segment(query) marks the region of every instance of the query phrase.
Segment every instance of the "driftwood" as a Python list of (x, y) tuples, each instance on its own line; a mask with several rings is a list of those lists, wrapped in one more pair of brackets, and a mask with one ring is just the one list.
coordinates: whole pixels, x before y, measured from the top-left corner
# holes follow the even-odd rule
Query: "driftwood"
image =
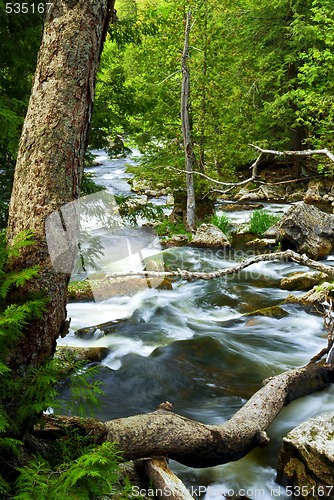
[(154, 412), (103, 422), (90, 418), (71, 417), (50, 415), (44, 415), (44, 425), (35, 431), (49, 434), (63, 432), (71, 428), (77, 428), (91, 437), (96, 444), (105, 441), (118, 442), (125, 460), (130, 460), (155, 457), (168, 457), (188, 466), (199, 468), (213, 466), (240, 459), (257, 446), (265, 447), (269, 441), (266, 431), (268, 427), (287, 404), (299, 398), (327, 388), (334, 380), (334, 367), (318, 363), (288, 371), (266, 380), (264, 384), (230, 420), (221, 425), (208, 425), (186, 418), (171, 411), (171, 403), (163, 404)]
[(179, 278), (187, 280), (201, 279), (208, 280), (236, 274), (253, 264), (264, 261), (272, 261), (277, 260), (284, 261), (291, 260), (301, 265), (304, 265), (317, 270), (328, 274), (329, 276), (334, 277), (334, 267), (312, 260), (304, 254), (302, 255), (291, 250), (287, 250), (285, 251), (258, 255), (245, 260), (233, 267), (220, 269), (210, 272), (195, 272), (183, 270), (171, 271), (164, 271), (166, 272), (143, 270), (145, 271), (129, 271), (109, 273), (106, 276), (107, 279), (111, 279), (129, 276), (144, 276), (147, 278)]

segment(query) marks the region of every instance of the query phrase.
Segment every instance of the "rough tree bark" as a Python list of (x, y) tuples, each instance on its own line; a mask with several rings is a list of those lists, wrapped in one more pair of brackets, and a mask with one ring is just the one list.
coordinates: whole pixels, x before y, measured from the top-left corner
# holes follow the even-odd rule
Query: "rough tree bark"
[(30, 290), (43, 290), (49, 299), (48, 311), (43, 320), (34, 322), (26, 332), (10, 360), (10, 365), (14, 372), (23, 373), (30, 367), (40, 365), (54, 352), (56, 340), (64, 327), (66, 315), (66, 292), (69, 274), (55, 272), (50, 262), (45, 235), (45, 218), (65, 204), (77, 198), (79, 193), (79, 185), (92, 110), (96, 73), (105, 35), (115, 0), (53, 0), (46, 16), (44, 29), (30, 101), (23, 128), (19, 149), (9, 213), (8, 232), (9, 243), (21, 230), (29, 229), (34, 232), (36, 244), (25, 249), (21, 256), (14, 264), (15, 268), (37, 265), (41, 267), (41, 274), (30, 286)]
[(193, 170), (195, 158), (194, 160), (193, 144), (191, 137), (191, 130), (189, 112), (190, 82), (190, 78), (189, 69), (187, 64), (187, 60), (189, 52), (189, 37), (191, 26), (192, 17), (191, 12), (187, 12), (184, 45), (182, 56), (182, 78), (181, 101), (181, 115), (182, 129), (185, 153), (186, 169), (187, 204), (187, 223), (188, 227), (191, 231), (195, 229), (196, 224), (195, 215), (195, 201), (194, 178)]
[(73, 428), (79, 428), (97, 443), (108, 441), (119, 443), (125, 460), (130, 460), (153, 457), (168, 457), (188, 466), (198, 468), (209, 467), (240, 459), (257, 446), (265, 447), (269, 441), (266, 430), (285, 405), (301, 397), (327, 388), (334, 380), (334, 367), (320, 364), (310, 364), (305, 367), (288, 371), (264, 381), (264, 384), (232, 418), (222, 425), (208, 425), (183, 417), (171, 411), (172, 405), (167, 402), (162, 404), (159, 409), (153, 412), (104, 422), (76, 417), (55, 416), (45, 415), (41, 432), (52, 434)]

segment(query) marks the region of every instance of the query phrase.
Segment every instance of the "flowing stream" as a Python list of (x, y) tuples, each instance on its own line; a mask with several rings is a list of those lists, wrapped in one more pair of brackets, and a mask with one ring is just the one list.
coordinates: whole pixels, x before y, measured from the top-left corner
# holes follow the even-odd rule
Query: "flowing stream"
[[(272, 262), (253, 265), (236, 276), (208, 281), (174, 281), (172, 291), (146, 287), (132, 294), (114, 296), (99, 302), (81, 302), (69, 304), (68, 313), (71, 318), (71, 332), (58, 344), (106, 346), (110, 349), (109, 354), (102, 362), (99, 377), (103, 384), (103, 406), (95, 412), (96, 418), (107, 420), (155, 410), (165, 400), (172, 402), (174, 411), (185, 416), (209, 424), (221, 424), (230, 418), (261, 385), (262, 380), (288, 369), (306, 364), (327, 343), (322, 318), (308, 314), (296, 305), (283, 306), (288, 315), (280, 319), (244, 314), (279, 303), (290, 293), (279, 288), (280, 279), (293, 271), (306, 269), (289, 262)], [(284, 409), (269, 429), (270, 443), (268, 447), (255, 450), (243, 459), (236, 462), (208, 469), (191, 469), (171, 461), (171, 468), (178, 474), (195, 497), (207, 500), (223, 498), (227, 495), (236, 498), (243, 495), (254, 499), (287, 498), (284, 488), (275, 483), (277, 459), (282, 438), (291, 429), (308, 418), (334, 410), (333, 388), (295, 402)], [(185, 247), (164, 249), (163, 258), (170, 268), (207, 271), (230, 266), (251, 254), (231, 249), (199, 249)], [(118, 193), (129, 193), (128, 174), (123, 173), (127, 159), (109, 160), (104, 152), (99, 150), (97, 159), (101, 164), (91, 169), (95, 174), (97, 182)], [(80, 339), (73, 335), (77, 329), (106, 322), (115, 320), (112, 332), (102, 337), (96, 334), (91, 340)], [(249, 212), (233, 212), (226, 215), (235, 223), (249, 218)], [(285, 211), (288, 207), (278, 204), (267, 204), (266, 208), (276, 213)]]

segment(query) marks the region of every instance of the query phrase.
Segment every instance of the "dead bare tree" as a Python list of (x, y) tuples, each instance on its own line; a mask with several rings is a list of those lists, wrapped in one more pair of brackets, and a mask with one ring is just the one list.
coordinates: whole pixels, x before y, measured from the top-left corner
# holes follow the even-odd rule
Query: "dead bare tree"
[(187, 224), (190, 231), (194, 230), (196, 225), (195, 205), (194, 172), (193, 173), (195, 160), (191, 135), (191, 130), (189, 112), (190, 82), (190, 75), (187, 60), (189, 56), (189, 36), (191, 27), (192, 17), (191, 12), (188, 10), (186, 17), (186, 21), (184, 45), (182, 56), (182, 77), (181, 100), (181, 117), (183, 138), (185, 154), (186, 172), (187, 205)]

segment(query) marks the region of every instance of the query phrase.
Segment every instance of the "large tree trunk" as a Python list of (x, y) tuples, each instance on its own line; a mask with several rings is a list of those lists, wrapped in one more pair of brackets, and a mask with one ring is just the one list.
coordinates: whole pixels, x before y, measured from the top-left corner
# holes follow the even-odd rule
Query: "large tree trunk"
[(191, 130), (189, 112), (190, 82), (190, 76), (187, 61), (189, 50), (189, 37), (192, 17), (190, 12), (188, 12), (186, 18), (185, 38), (182, 59), (182, 75), (181, 108), (181, 116), (183, 137), (185, 153), (186, 173), (187, 201), (187, 225), (190, 230), (194, 230), (196, 225), (195, 216), (195, 201), (194, 178), (193, 170), (194, 162), (194, 158), (193, 145), (191, 135)]
[(42, 363), (54, 352), (56, 340), (64, 327), (66, 315), (66, 292), (69, 276), (68, 272), (56, 272), (51, 265), (45, 234), (45, 219), (53, 212), (79, 196), (79, 185), (92, 110), (96, 74), (105, 35), (115, 0), (53, 0), (46, 16), (43, 36), (31, 96), (20, 143), (10, 206), (8, 238), (9, 242), (22, 230), (29, 229), (34, 232), (36, 245), (26, 248), (19, 259), (13, 264), (15, 268), (37, 265), (41, 266), (40, 276), (30, 285), (31, 290), (43, 290), (49, 299), (48, 311), (43, 320), (34, 322), (26, 331), (20, 344), (10, 360), (10, 367), (17, 373), (24, 373), (28, 368)]

